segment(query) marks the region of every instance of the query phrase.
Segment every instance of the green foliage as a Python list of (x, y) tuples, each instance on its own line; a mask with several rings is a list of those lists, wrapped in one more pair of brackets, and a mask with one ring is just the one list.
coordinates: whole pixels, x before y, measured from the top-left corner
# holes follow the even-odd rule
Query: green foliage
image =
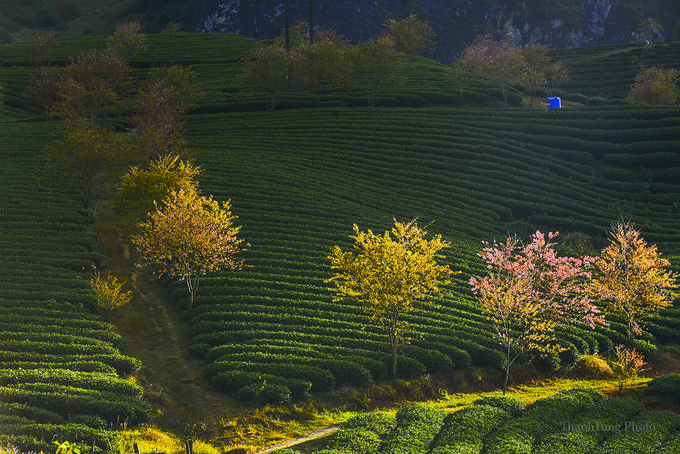
[(423, 54), (428, 52), (433, 43), (433, 39), (436, 35), (429, 25), (427, 21), (420, 21), (414, 13), (400, 21), (390, 20), (385, 23), (386, 28), (385, 33), (393, 42), (398, 51), (409, 55), (409, 65), (413, 66), (413, 55)]
[(480, 453), (484, 445), (483, 441), (490, 432), (511, 417), (511, 414), (495, 406), (475, 404), (454, 413), (446, 419), (433, 444), (432, 454), (443, 454), (451, 452), (470, 453)]
[(404, 407), (397, 412), (396, 419), (396, 427), (385, 436), (379, 452), (396, 454), (401, 453), (406, 454), (427, 453), (430, 444), (439, 431), (446, 415), (445, 411), (422, 405), (412, 404)]
[(61, 116), (75, 121), (86, 122), (93, 128), (103, 126), (107, 117), (113, 114), (121, 113), (122, 101), (132, 92), (133, 84), (131, 74), (133, 70), (127, 63), (114, 54), (90, 52), (71, 61), (60, 73), (58, 88), (59, 101), (55, 107)]
[(255, 405), (265, 405), (269, 404), (280, 405), (284, 405), (290, 403), (291, 399), (291, 391), (287, 386), (264, 382), (244, 386), (237, 391), (235, 397), (240, 401)]
[(386, 231), (383, 236), (375, 236), (371, 230), (360, 232), (358, 226), (354, 225), (354, 235), (356, 255), (351, 252), (343, 253), (338, 246), (334, 247), (330, 256), (331, 268), (339, 271), (325, 282), (331, 282), (336, 286), (332, 289), (337, 295), (339, 300), (343, 298), (352, 298), (358, 301), (370, 317), (384, 328), (389, 337), (391, 349), (392, 378), (397, 378), (397, 348), (403, 341), (404, 322), (402, 318), (420, 304), (428, 301), (432, 295), (441, 294), (443, 288), (451, 282), (447, 277), (454, 274), (446, 265), (440, 265), (435, 261), (442, 258), (438, 251), (451, 245), (437, 236), (430, 240), (425, 239), (426, 230), (418, 227), (415, 219), (407, 224), (395, 221), (395, 225), (391, 232)]
[(656, 378), (652, 380), (647, 384), (649, 392), (658, 396), (662, 400), (676, 403), (680, 402), (680, 374), (668, 374)]
[(518, 415), (526, 408), (526, 404), (522, 400), (512, 396), (486, 396), (475, 401), (474, 404), (477, 405), (489, 406), (498, 408), (514, 416)]
[(47, 452), (53, 449), (49, 442), (55, 434), (57, 425), (62, 427), (64, 437), (91, 450), (93, 440), (98, 449), (106, 449), (117, 435), (101, 428), (104, 420), (116, 423), (117, 416), (130, 415), (138, 422), (148, 420), (150, 409), (141, 398), (141, 387), (119, 377), (133, 373), (141, 366), (138, 360), (120, 354), (117, 348), (122, 339), (115, 329), (92, 313), (94, 299), (89, 284), (89, 269), (100, 264), (101, 256), (95, 253), (96, 238), (87, 228), (87, 219), (76, 196), (63, 183), (42, 171), (44, 146), (58, 129), (50, 122), (28, 124), (7, 124), (3, 127), (4, 139), (0, 145), (0, 155), (3, 159), (2, 186), (6, 194), (12, 194), (13, 203), (1, 202), (0, 236), (11, 240), (11, 245), (0, 252), (3, 286), (0, 313), (0, 444), (11, 443), (23, 451)]
[(363, 413), (353, 417), (343, 424), (343, 429), (350, 430), (356, 430), (369, 431), (377, 434), (380, 438), (384, 438), (396, 425), (396, 421), (394, 417), (383, 413)]
[(392, 41), (388, 36), (376, 40), (360, 43), (346, 54), (346, 58), (351, 81), (365, 88), (369, 106), (374, 107), (380, 85), (394, 83), (401, 69), (400, 58), (402, 54), (394, 50)]
[(112, 311), (129, 303), (131, 296), (131, 291), (122, 292), (122, 288), (125, 282), (119, 283), (116, 277), (108, 273), (105, 279), (101, 278), (99, 270), (95, 268), (94, 273), (94, 277), (90, 280), (90, 284), (95, 294), (96, 299), (95, 306), (107, 322), (110, 318)]
[(65, 133), (64, 138), (48, 146), (46, 157), (48, 162), (60, 176), (81, 197), (86, 210), (91, 211), (97, 198), (101, 197), (101, 193), (107, 183), (119, 175), (124, 167), (131, 162), (130, 150), (126, 143), (126, 137), (112, 132), (100, 127), (90, 128), (81, 123), (70, 123)]
[(326, 446), (327, 449), (345, 452), (350, 452), (358, 454), (370, 454), (378, 452), (381, 444), (381, 437), (373, 431), (362, 429), (351, 429), (343, 428), (331, 435)]
[(149, 220), (148, 215), (154, 210), (154, 203), (159, 203), (169, 197), (173, 192), (186, 191), (198, 192), (198, 183), (197, 178), (202, 170), (191, 161), (184, 162), (177, 156), (163, 156), (151, 162), (147, 169), (134, 166), (130, 167), (128, 172), (122, 176), (117, 199), (114, 203), (114, 207), (118, 212), (123, 231), (127, 233), (138, 233), (138, 225)]
[(118, 55), (129, 61), (138, 53), (146, 48), (146, 36), (140, 32), (141, 27), (139, 22), (129, 22), (117, 26), (114, 35), (108, 37), (106, 41), (108, 50), (113, 53)]
[(218, 373), (211, 380), (211, 384), (221, 392), (230, 393), (236, 392), (242, 388), (257, 384), (266, 383), (274, 385), (282, 385), (288, 389), (292, 397), (298, 398), (308, 396), (312, 386), (311, 382), (293, 378), (283, 378), (275, 375), (236, 370)]
[(641, 103), (661, 105), (672, 105), (677, 104), (680, 99), (680, 87), (677, 85), (680, 80), (680, 71), (673, 69), (663, 69), (655, 67), (643, 68), (636, 76), (635, 81), (626, 96), (626, 101), (633, 103), (639, 102)]

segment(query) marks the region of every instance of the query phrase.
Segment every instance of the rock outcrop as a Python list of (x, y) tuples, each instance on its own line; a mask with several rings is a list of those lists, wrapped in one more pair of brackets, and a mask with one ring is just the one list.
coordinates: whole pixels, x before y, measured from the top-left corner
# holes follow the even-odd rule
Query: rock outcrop
[[(540, 44), (550, 48), (576, 47), (592, 45), (647, 41), (664, 41), (673, 38), (672, 31), (680, 18), (680, 6), (676, 0), (529, 0), (522, 1), (474, 0), (335, 0), (331, 2), (313, 0), (313, 19), (315, 26), (334, 29), (354, 43), (381, 36), (385, 21), (392, 19), (398, 20), (413, 13), (428, 21), (437, 34), (437, 47), (434, 57), (447, 63), (455, 58), (476, 34), (490, 34), (496, 39), (503, 39), (515, 45)], [(284, 25), (285, 0), (221, 0), (213, 9), (213, 13), (205, 17), (197, 27), (197, 31), (235, 33), (255, 39), (270, 38), (280, 35)], [(308, 19), (310, 0), (289, 0), (289, 23)], [(646, 32), (641, 31), (640, 26), (645, 20), (649, 24)]]

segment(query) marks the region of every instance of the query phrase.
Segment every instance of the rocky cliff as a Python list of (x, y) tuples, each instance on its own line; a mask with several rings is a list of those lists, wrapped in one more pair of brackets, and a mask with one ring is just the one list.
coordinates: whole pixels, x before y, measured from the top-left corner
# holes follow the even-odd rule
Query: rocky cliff
[[(395, 0), (289, 0), (289, 23), (309, 19), (309, 1), (313, 2), (313, 22), (315, 26), (335, 29), (353, 42), (363, 41), (382, 35), (384, 22), (389, 19), (400, 19), (410, 14), (417, 14), (421, 19), (428, 20), (437, 34), (437, 47), (434, 56), (441, 61), (448, 62), (455, 58), (475, 35), (487, 33), (516, 45), (541, 44), (551, 48), (556, 48), (644, 41), (664, 41), (674, 38), (673, 29), (680, 18), (680, 2), (676, 0), (527, 0), (523, 1), (479, 0), (419, 0), (415, 1)], [(212, 12), (200, 21), (196, 31), (235, 33), (255, 39), (269, 38), (279, 35), (284, 25), (285, 0), (220, 0), (210, 7)]]

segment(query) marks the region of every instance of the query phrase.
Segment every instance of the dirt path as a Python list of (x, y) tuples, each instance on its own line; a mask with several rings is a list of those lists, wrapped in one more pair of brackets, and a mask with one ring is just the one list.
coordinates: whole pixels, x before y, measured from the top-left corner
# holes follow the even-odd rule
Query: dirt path
[(122, 243), (124, 261), (123, 268), (127, 271), (128, 282), (133, 292), (132, 302), (120, 314), (114, 322), (127, 336), (122, 348), (123, 352), (142, 361), (142, 367), (136, 378), (139, 384), (144, 387), (148, 399), (158, 411), (151, 423), (170, 431), (183, 438), (202, 438), (210, 435), (210, 427), (226, 408), (233, 407), (233, 400), (227, 396), (213, 392), (202, 378), (203, 365), (200, 360), (190, 357), (188, 351), (190, 336), (187, 325), (183, 322), (179, 313), (171, 304), (167, 291), (158, 281), (156, 276), (136, 267), (130, 253), (130, 246)]
[(265, 450), (259, 451), (254, 454), (263, 454), (271, 452), (280, 449), (289, 447), (300, 444), (305, 442), (323, 437), (332, 433), (338, 430), (340, 426), (338, 425), (331, 425), (313, 432), (303, 437), (297, 439)]

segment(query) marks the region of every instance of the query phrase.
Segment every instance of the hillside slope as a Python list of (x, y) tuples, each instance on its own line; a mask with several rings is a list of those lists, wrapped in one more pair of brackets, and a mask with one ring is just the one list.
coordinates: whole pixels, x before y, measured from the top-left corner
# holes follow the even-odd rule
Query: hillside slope
[[(311, 381), (313, 391), (385, 377), (386, 337), (351, 300), (334, 304), (323, 280), (332, 274), (326, 257), (334, 243), (348, 249), (352, 224), (379, 232), (390, 227), (393, 216), (404, 222), (416, 217), (455, 244), (447, 259), (452, 268), (463, 272), (449, 296), (438, 301), (438, 306), (416, 312), (407, 318), (414, 334), (401, 374), (407, 376), (448, 371), (468, 364), (499, 367), (501, 359), (486, 320), (472, 299), (466, 281), (472, 274), (482, 272), (482, 263), (474, 256), (483, 240), (501, 239), (506, 233), (529, 234), (537, 229), (588, 235), (594, 250), (606, 243), (606, 230), (620, 217), (631, 219), (644, 231), (645, 237), (673, 260), (678, 256), (680, 211), (677, 181), (680, 169), (680, 112), (679, 108), (619, 107), (567, 109), (559, 111), (501, 110), (333, 108), (245, 114), (195, 115), (187, 120), (188, 136), (209, 176), (202, 184), (203, 190), (223, 199), (231, 198), (245, 239), (251, 246), (244, 256), (252, 268), (239, 272), (222, 273), (203, 280), (193, 317), (193, 353), (208, 360), (206, 376), (224, 391), (236, 391), (250, 371)], [(612, 344), (622, 342), (623, 325), (613, 316), (609, 328), (571, 331), (560, 336), (575, 355), (608, 351)], [(649, 324), (647, 340), (676, 340), (678, 331)], [(309, 365), (313, 370), (286, 371), (279, 362)], [(175, 283), (173, 292), (180, 300), (186, 291)], [(575, 358), (565, 354), (560, 359), (566, 365)], [(343, 370), (334, 362), (353, 362)], [(320, 378), (318, 369), (330, 371), (331, 375)]]
[[(560, 230), (563, 237), (584, 238), (596, 252), (606, 241), (606, 230), (619, 218), (631, 219), (676, 265), (680, 254), (680, 108), (619, 105), (552, 110), (534, 109), (455, 108), (456, 96), (442, 64), (418, 58), (404, 86), (385, 87), (380, 94), (382, 108), (365, 108), (361, 86), (332, 86), (322, 95), (322, 107), (314, 108), (309, 93), (286, 94), (283, 111), (265, 112), (261, 95), (246, 90), (238, 83), (239, 61), (253, 44), (241, 37), (220, 34), (149, 35), (149, 48), (132, 60), (140, 79), (148, 67), (171, 63), (187, 64), (196, 72), (205, 95), (185, 121), (187, 139), (206, 175), (201, 178), (202, 191), (224, 201), (230, 197), (249, 250), (243, 255), (251, 267), (241, 272), (214, 273), (202, 281), (192, 319), (192, 354), (205, 360), (205, 376), (218, 389), (232, 394), (250, 383), (279, 382), (299, 396), (349, 385), (363, 386), (386, 377), (387, 338), (352, 301), (333, 302), (324, 280), (332, 274), (326, 256), (334, 244), (349, 248), (353, 222), (379, 233), (390, 226), (394, 217), (405, 222), (415, 217), (454, 244), (445, 261), (461, 272), (451, 293), (429, 308), (411, 314), (412, 343), (400, 359), (402, 378), (444, 372), (473, 365), (497, 368), (502, 360), (488, 323), (471, 296), (466, 279), (484, 269), (476, 254), (483, 240), (501, 239), (507, 234), (526, 235), (536, 230)], [(110, 328), (72, 302), (90, 302), (81, 270), (99, 261), (74, 197), (50, 180), (39, 179), (44, 146), (58, 130), (59, 122), (44, 122), (44, 112), (26, 105), (21, 96), (34, 70), (15, 44), (0, 46), (0, 78), (11, 111), (2, 115), (3, 188), (9, 196), (3, 210), (8, 246), (8, 264), (2, 306), (10, 315), (27, 300), (61, 318), (64, 307), (108, 332)], [(581, 353), (609, 352), (613, 344), (623, 342), (625, 328), (615, 316), (608, 328), (573, 330), (559, 335), (567, 351), (542, 363), (545, 369), (574, 362)], [(131, 395), (140, 390), (117, 377), (134, 368), (137, 361), (115, 354), (116, 335), (100, 346), (115, 358), (91, 358), (96, 370), (109, 375), (97, 379)], [(645, 325), (644, 340), (676, 343), (680, 338), (677, 308)], [(69, 57), (104, 46), (104, 37), (59, 40), (49, 65), (64, 66)], [(72, 421), (93, 426), (110, 421), (109, 413), (88, 410)], [(481, 107), (498, 95), (485, 83), (476, 83), (473, 92)], [(167, 282), (171, 294), (179, 301), (186, 295), (182, 282)], [(71, 416), (34, 412), (48, 421), (68, 422)], [(2, 416), (13, 425), (31, 418), (13, 413)], [(663, 59), (674, 46), (659, 44), (655, 58)], [(29, 383), (36, 391), (59, 383)], [(104, 359), (127, 366), (115, 371)], [(564, 52), (563, 59), (577, 62), (580, 57)], [(70, 328), (54, 336), (75, 336)], [(139, 402), (139, 417), (143, 421), (145, 406)], [(608, 72), (596, 72), (591, 77), (607, 78)]]

